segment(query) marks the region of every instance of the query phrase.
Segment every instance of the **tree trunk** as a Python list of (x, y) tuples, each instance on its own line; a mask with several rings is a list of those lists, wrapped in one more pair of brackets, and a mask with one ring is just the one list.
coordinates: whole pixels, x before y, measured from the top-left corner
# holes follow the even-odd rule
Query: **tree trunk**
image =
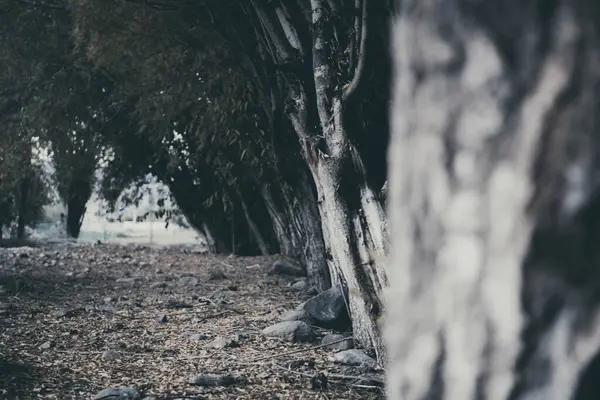
[[(347, 286), (349, 297), (348, 302), (353, 321), (354, 337), (364, 346), (373, 346), (379, 356), (384, 356), (378, 323), (382, 310), (381, 291), (386, 282), (382, 259), (386, 252), (385, 211), (377, 194), (386, 179), (385, 152), (388, 130), (380, 121), (386, 119), (388, 103), (387, 73), (388, 69), (387, 22), (391, 10), (390, 1), (362, 0), (347, 2), (320, 0), (297, 0), (299, 1), (238, 2), (238, 7), (223, 7), (212, 15), (230, 15), (230, 20), (219, 25), (234, 48), (240, 48), (250, 55), (247, 69), (261, 90), (265, 111), (274, 125), (282, 114), (289, 120), (279, 125), (291, 125), (300, 145), (302, 157), (317, 193), (318, 215), (315, 222), (320, 224), (329, 272), (332, 280)], [(278, 135), (287, 135), (287, 126), (279, 126)], [(378, 165), (381, 169), (374, 171), (372, 165)]]
[[(318, 211), (312, 188), (310, 188), (307, 179), (301, 174), (294, 193), (290, 194), (284, 187), (278, 186), (279, 201), (275, 200), (271, 190), (264, 185), (261, 191), (268, 211), (271, 217), (271, 222), (279, 243), (281, 254), (300, 261), (305, 267), (310, 285), (321, 291), (328, 289), (331, 285), (331, 280), (325, 254), (325, 249)], [(295, 202), (290, 199), (290, 195), (293, 195)]]
[(18, 210), (17, 227), (16, 235), (18, 239), (23, 239), (25, 236), (25, 228), (27, 224), (28, 220), (27, 215), (30, 207), (29, 200), (30, 182), (29, 178), (26, 177), (21, 180), (19, 188), (20, 193), (19, 200)]
[[(300, 139), (304, 145), (304, 155), (316, 186), (322, 226), (331, 274), (334, 281), (347, 287), (349, 296), (347, 302), (352, 319), (354, 339), (365, 346), (372, 346), (380, 359), (384, 360), (383, 344), (380, 336), (379, 319), (383, 310), (381, 299), (382, 289), (386, 284), (386, 277), (380, 261), (387, 251), (384, 229), (386, 216), (380, 201), (369, 186), (361, 156), (352, 142), (343, 121), (347, 106), (364, 72), (364, 43), (360, 46), (359, 59), (352, 81), (345, 90), (334, 90), (336, 66), (332, 64), (332, 48), (325, 43), (335, 43), (335, 28), (329, 19), (325, 2), (318, 0), (311, 0), (313, 46), (312, 51), (312, 68), (314, 79), (314, 99), (308, 99), (306, 91), (295, 92), (298, 108), (289, 116)], [(310, 103), (315, 105), (321, 136), (314, 146), (315, 134), (309, 124)], [(368, 0), (363, 0), (363, 21), (366, 25), (366, 11)], [(367, 35), (364, 29), (362, 35)]]
[(577, 389), (581, 376), (600, 346), (598, 240), (600, 233), (600, 203), (597, 174), (599, 164), (597, 135), (600, 62), (597, 7), (584, 0), (475, 2), (466, 0), (405, 0), (394, 23), (395, 81), (393, 85), (393, 135), (389, 153), (390, 167), (389, 208), (392, 244), (386, 335), (390, 360), (388, 371), (388, 398), (405, 400), (430, 399), (451, 400), (558, 399), (584, 398), (587, 389)]
[(85, 214), (86, 210), (86, 205), (77, 199), (72, 199), (69, 203), (67, 207), (67, 217), (66, 226), (67, 236), (73, 238), (78, 238), (80, 234), (81, 228)]
[(269, 247), (256, 223), (255, 222), (253, 217), (249, 211), (246, 203), (241, 195), (239, 199), (252, 237), (256, 243), (262, 255), (266, 256), (270, 254)]

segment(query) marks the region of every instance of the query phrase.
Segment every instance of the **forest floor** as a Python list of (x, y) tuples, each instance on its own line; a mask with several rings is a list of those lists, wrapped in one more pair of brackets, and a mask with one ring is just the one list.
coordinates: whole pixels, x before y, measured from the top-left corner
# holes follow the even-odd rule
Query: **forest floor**
[[(102, 244), (81, 246), (54, 243), (32, 247), (0, 248), (0, 399), (91, 399), (103, 389), (111, 387), (134, 387), (148, 399), (382, 399), (382, 390), (349, 378), (361, 374), (351, 367), (335, 363), (332, 358), (334, 350), (317, 346), (319, 342), (300, 344), (264, 337), (261, 330), (280, 321), (280, 315), (308, 299), (311, 295), (289, 287), (285, 278), (265, 273), (275, 257), (228, 257), (202, 254), (181, 246), (160, 247)], [(190, 377), (201, 374), (229, 374), (235, 381), (225, 386), (203, 387), (190, 384)], [(313, 389), (314, 378), (322, 374), (328, 377), (326, 389)], [(318, 339), (328, 332), (315, 328)]]

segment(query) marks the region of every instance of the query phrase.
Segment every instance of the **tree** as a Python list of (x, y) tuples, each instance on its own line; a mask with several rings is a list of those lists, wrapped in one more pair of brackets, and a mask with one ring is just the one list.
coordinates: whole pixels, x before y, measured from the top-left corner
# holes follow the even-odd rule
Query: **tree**
[[(135, 140), (131, 132), (114, 135), (115, 141), (129, 154), (140, 160), (139, 173), (153, 172), (167, 184), (192, 225), (214, 239), (215, 250), (226, 251), (231, 248), (232, 236), (237, 238), (235, 247), (241, 245), (250, 250), (245, 241), (247, 237), (263, 254), (278, 249), (283, 253), (305, 262), (311, 282), (322, 290), (330, 285), (314, 190), (308, 177), (308, 169), (300, 164), (300, 148), (288, 129), (277, 133), (265, 124), (266, 118), (261, 102), (260, 92), (244, 73), (230, 45), (198, 11), (182, 10), (167, 13), (122, 2), (94, 2), (79, 0), (72, 2), (75, 16), (75, 35), (81, 48), (87, 50), (90, 59), (119, 83), (115, 89), (116, 104), (127, 104), (134, 130), (140, 138)], [(130, 143), (150, 140), (151, 144), (144, 144), (150, 158), (137, 157), (125, 148)], [(130, 148), (139, 154), (140, 143)]]
[(275, 129), (291, 128), (301, 147), (301, 154), (317, 192), (320, 219), (329, 267), (333, 280), (347, 286), (355, 339), (364, 345), (373, 347), (380, 358), (384, 355), (378, 322), (383, 312), (382, 290), (388, 281), (381, 261), (387, 252), (386, 216), (380, 193), (386, 179), (385, 155), (388, 137), (387, 120), (389, 68), (388, 53), (388, 24), (379, 21), (387, 21), (393, 10), (391, 2), (358, 1), (348, 2), (311, 0), (294, 2), (237, 2), (219, 7), (211, 3), (206, 5), (215, 17), (215, 24), (238, 50), (249, 73), (263, 90), (265, 107)]
[[(107, 69), (118, 85), (115, 93), (126, 94), (121, 104), (131, 102), (139, 134), (164, 145), (175, 124), (209, 127), (224, 123), (228, 111), (244, 109), (245, 105), (227, 103), (244, 87), (239, 82), (245, 82), (259, 106), (248, 114), (257, 116), (256, 127), (272, 136), (269, 141), (260, 139), (259, 129), (226, 129), (223, 135), (207, 134), (193, 135), (182, 129), (186, 141), (200, 143), (207, 138), (228, 141), (230, 146), (211, 146), (199, 155), (210, 160), (215, 173), (204, 173), (202, 187), (222, 187), (223, 191), (204, 196), (202, 203), (218, 200), (220, 211), (216, 218), (230, 222), (231, 230), (244, 229), (259, 243), (271, 236), (275, 237), (281, 249), (303, 257), (312, 281), (322, 289), (328, 285), (328, 277), (347, 287), (356, 340), (383, 355), (378, 323), (383, 307), (381, 296), (387, 278), (380, 260), (387, 250), (385, 214), (380, 193), (386, 179), (385, 151), (388, 138), (387, 120), (389, 68), (387, 24), (378, 23), (388, 19), (393, 8), (391, 2), (358, 1), (348, 4), (337, 1), (260, 2), (242, 1), (202, 2), (175, 1), (168, 4), (146, 2), (154, 8), (118, 1), (73, 0), (69, 4), (73, 14), (75, 38), (98, 69)], [(188, 180), (207, 163), (203, 160), (184, 167), (182, 158), (171, 164), (173, 154), (165, 155), (159, 150), (155, 163), (189, 170)], [(274, 235), (254, 229), (260, 225), (249, 220), (249, 207), (260, 208), (269, 217)], [(224, 242), (224, 223), (209, 224), (205, 212), (200, 222)], [(269, 161), (253, 165), (242, 161), (246, 153)], [(231, 135), (241, 144), (234, 163)], [(142, 57), (148, 61), (137, 75), (131, 73)], [(176, 93), (192, 94), (185, 101), (172, 101)], [(200, 73), (198, 80), (184, 77), (189, 71)], [(233, 216), (224, 215), (226, 205), (234, 212)], [(224, 104), (216, 111), (210, 104)], [(277, 185), (266, 184), (273, 176)], [(243, 118), (234, 121), (246, 126)], [(185, 111), (185, 103), (193, 106)]]
[(24, 131), (11, 135), (4, 134), (0, 135), (0, 240), (3, 235), (3, 228), (8, 229), (12, 237), (24, 238), (26, 234), (25, 228), (33, 226), (42, 219), (42, 207), (49, 202), (48, 187), (43, 178), (43, 173), (39, 165), (32, 164), (33, 140)]
[[(598, 164), (598, 49), (600, 8), (591, 1), (512, 1), (492, 2), (404, 0), (394, 26), (395, 72), (392, 139), (390, 149), (390, 217), (393, 254), (390, 265), (392, 307), (388, 307), (389, 367), (389, 397), (393, 399), (592, 399), (599, 395), (583, 391), (598, 384), (584, 370), (598, 351), (600, 343), (598, 294), (598, 197), (596, 171)], [(597, 374), (597, 361), (591, 364)]]
[[(69, 14), (64, 7), (36, 7), (9, 0), (1, 0), (0, 5), (0, 56), (3, 67), (0, 73), (0, 119), (3, 129), (0, 135), (4, 137), (5, 147), (0, 148), (4, 158), (0, 161), (8, 176), (0, 182), (0, 192), (4, 192), (0, 225), (11, 225), (15, 219), (15, 235), (22, 237), (25, 233), (25, 227), (35, 223), (41, 216), (41, 206), (48, 201), (47, 184), (42, 178), (41, 168), (32, 166), (32, 153), (34, 140), (47, 144), (51, 136), (55, 145), (62, 141), (67, 134), (66, 130), (58, 133), (58, 126), (66, 120), (72, 124), (75, 117), (68, 119), (71, 108), (67, 103), (82, 105), (75, 102), (72, 92), (76, 91), (73, 76), (81, 77), (82, 68), (74, 63), (68, 22)], [(89, 168), (74, 164), (64, 165), (62, 161), (75, 159), (71, 151), (69, 155), (56, 163), (66, 167), (58, 171), (80, 176)], [(81, 219), (77, 214), (84, 211), (70, 200), (69, 217), (77, 235), (80, 225), (75, 222)], [(71, 81), (64, 92), (59, 91), (58, 82), (64, 83), (65, 79)], [(85, 204), (89, 195), (75, 202)], [(59, 148), (55, 146), (56, 154), (60, 153)], [(65, 190), (60, 189), (59, 193), (64, 194)]]

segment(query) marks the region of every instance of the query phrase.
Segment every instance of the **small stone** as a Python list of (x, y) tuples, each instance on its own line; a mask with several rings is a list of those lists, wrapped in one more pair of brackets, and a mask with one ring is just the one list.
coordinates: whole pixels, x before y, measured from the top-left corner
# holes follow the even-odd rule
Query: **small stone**
[(328, 380), (326, 375), (322, 373), (318, 373), (311, 378), (311, 388), (314, 390), (327, 390)]
[(246, 333), (237, 333), (233, 335), (232, 340), (233, 340), (239, 344), (240, 343), (249, 340), (251, 337), (251, 335)]
[(192, 287), (197, 286), (199, 282), (198, 278), (197, 278), (193, 276), (184, 276), (179, 279), (178, 284), (180, 286), (188, 286)]
[(215, 268), (216, 269), (212, 269), (209, 273), (209, 279), (210, 281), (223, 280), (227, 279), (227, 277), (223, 271), (221, 269)]
[(327, 347), (339, 350), (348, 350), (354, 348), (354, 343), (352, 339), (341, 334), (328, 334), (322, 339), (321, 344), (327, 346)]
[(189, 309), (193, 308), (193, 305), (183, 302), (175, 300), (169, 300), (166, 305), (167, 308), (176, 309)]
[(261, 331), (262, 335), (269, 337), (278, 337), (284, 340), (292, 342), (309, 342), (314, 341), (315, 335), (311, 327), (303, 321), (284, 321), (266, 328)]
[(231, 385), (235, 383), (235, 379), (231, 375), (209, 374), (200, 374), (190, 378), (189, 381), (190, 384), (200, 386), (227, 386)]
[(285, 312), (280, 317), (281, 321), (297, 321), (295, 320), (309, 322), (310, 318), (308, 314), (305, 310), (289, 310)]
[(113, 302), (114, 300), (114, 298), (110, 297), (105, 297), (103, 300), (103, 302), (107, 304)]
[(303, 308), (308, 314), (317, 326), (328, 329), (334, 329), (340, 331), (344, 331), (351, 327), (351, 321), (346, 306), (345, 296), (342, 287), (335, 286), (325, 291), (324, 291), (310, 299), (304, 304)]
[(92, 400), (137, 400), (141, 399), (141, 395), (137, 389), (129, 387), (116, 387), (112, 388), (108, 388), (103, 390), (96, 395)]
[(150, 288), (154, 289), (163, 288), (167, 287), (167, 283), (163, 281), (156, 281), (158, 282), (153, 282), (150, 286)]
[(291, 288), (301, 291), (307, 290), (308, 284), (307, 280), (303, 279), (293, 282), (290, 286), (293, 287)]
[(43, 350), (48, 349), (50, 349), (52, 346), (52, 342), (50, 341), (45, 341), (41, 346), (40, 344), (39, 349)]
[(199, 333), (187, 332), (186, 331), (185, 335), (188, 339), (192, 340), (196, 340), (201, 341), (210, 339), (211, 338), (207, 335)]
[(350, 365), (363, 366), (372, 368), (376, 366), (376, 361), (372, 358), (365, 354), (362, 350), (356, 349), (350, 349), (335, 354), (333, 358), (335, 362)]
[(274, 262), (269, 269), (268, 274), (271, 275), (275, 275), (292, 276), (301, 277), (306, 276), (306, 272), (304, 268), (297, 264), (289, 260), (282, 259)]
[(135, 278), (129, 278), (121, 277), (123, 278), (118, 278), (116, 281), (117, 284), (132, 285), (136, 284), (135, 283)]
[(217, 337), (214, 341), (208, 344), (208, 347), (211, 347), (217, 349), (230, 348), (237, 347), (238, 345), (237, 341), (236, 341), (232, 339), (226, 339), (221, 337)]
[(103, 352), (101, 356), (104, 359), (115, 359), (119, 358), (119, 353), (116, 351), (111, 350), (107, 350)]
[(316, 296), (319, 292), (317, 288), (313, 286), (312, 286), (306, 290), (306, 294), (312, 296)]
[(59, 318), (70, 318), (74, 316), (76, 316), (75, 315), (79, 309), (60, 309), (55, 313), (55, 317), (58, 319)]
[(160, 316), (155, 320), (159, 323), (167, 323), (168, 321), (168, 317), (165, 315), (161, 315), (163, 316)]

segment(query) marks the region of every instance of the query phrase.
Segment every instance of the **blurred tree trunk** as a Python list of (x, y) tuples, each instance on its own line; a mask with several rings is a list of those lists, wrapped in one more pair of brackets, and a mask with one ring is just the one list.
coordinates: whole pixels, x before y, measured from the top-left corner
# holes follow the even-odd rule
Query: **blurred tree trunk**
[(388, 302), (387, 326), (389, 398), (406, 400), (531, 399), (557, 400), (597, 398), (597, 378), (584, 370), (600, 346), (599, 290), (600, 286), (600, 219), (598, 110), (600, 81), (599, 5), (588, 0), (511, 0), (484, 2), (465, 0), (404, 0), (394, 26), (395, 81), (393, 85), (392, 140), (389, 152), (390, 168), (389, 208), (393, 254), (390, 264), (391, 293)]

